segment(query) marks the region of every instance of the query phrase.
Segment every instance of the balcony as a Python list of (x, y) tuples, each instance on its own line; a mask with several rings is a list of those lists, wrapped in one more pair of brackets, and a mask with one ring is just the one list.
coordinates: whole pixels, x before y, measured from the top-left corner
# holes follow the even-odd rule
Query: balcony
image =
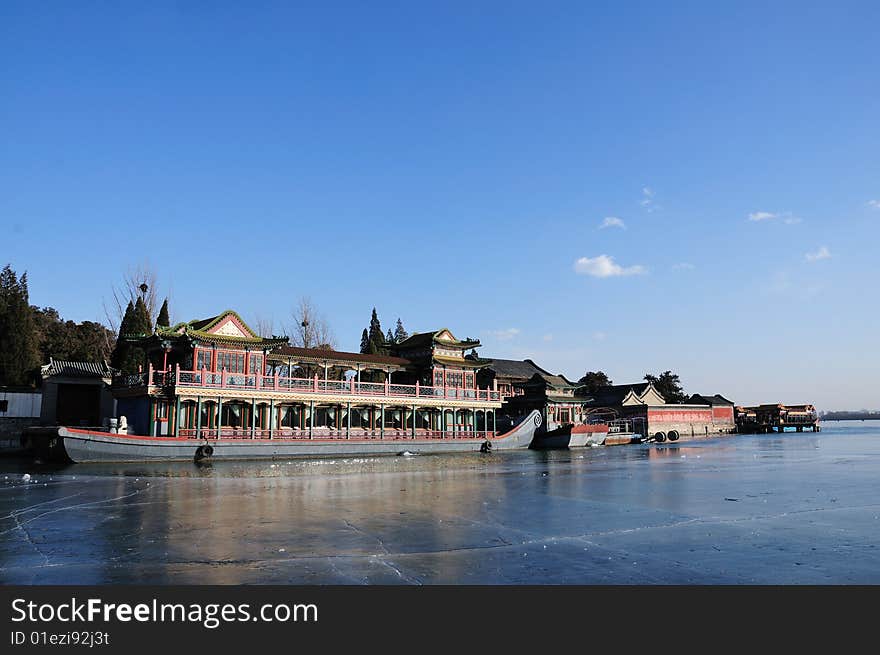
[(502, 402), (502, 393), (496, 390), (458, 387), (444, 387), (395, 384), (387, 381), (381, 383), (336, 380), (323, 380), (316, 376), (312, 378), (281, 377), (277, 375), (268, 376), (252, 373), (232, 373), (224, 372), (174, 370), (170, 371), (156, 371), (151, 368), (145, 373), (121, 376), (114, 379), (113, 384), (114, 389), (134, 389), (156, 387), (185, 389), (224, 390), (259, 392), (271, 392), (388, 398), (393, 399), (432, 399), (461, 400), (483, 402)]

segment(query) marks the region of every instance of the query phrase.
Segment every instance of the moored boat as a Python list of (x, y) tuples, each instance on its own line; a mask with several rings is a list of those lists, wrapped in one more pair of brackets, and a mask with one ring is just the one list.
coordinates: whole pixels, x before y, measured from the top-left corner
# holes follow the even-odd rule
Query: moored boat
[(336, 435), (265, 438), (253, 437), (207, 436), (203, 438), (143, 436), (69, 427), (33, 428), (27, 431), (26, 438), (37, 457), (46, 461), (83, 463), (90, 462), (122, 462), (255, 459), (352, 455), (393, 455), (402, 453), (421, 454), (506, 450), (528, 448), (542, 420), (539, 412), (532, 412), (510, 430), (501, 434), (484, 434), (452, 433), (420, 434), (391, 433), (348, 437)]
[(535, 449), (575, 448), (599, 445), (603, 445), (608, 434), (608, 425), (603, 423), (581, 424), (563, 426), (556, 429), (536, 434), (530, 446)]

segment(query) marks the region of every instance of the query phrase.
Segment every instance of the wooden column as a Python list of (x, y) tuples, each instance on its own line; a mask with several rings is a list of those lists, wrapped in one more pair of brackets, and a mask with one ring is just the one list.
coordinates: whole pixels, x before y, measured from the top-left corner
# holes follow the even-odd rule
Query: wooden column
[(252, 400), (251, 414), (252, 412), (251, 421), (251, 434), (252, 438), (256, 438), (256, 426), (257, 412), (256, 399), (255, 396)]
[(221, 437), (222, 423), (222, 397), (218, 397), (218, 402), (217, 425), (216, 427), (217, 431), (217, 437), (219, 438)]
[(176, 406), (174, 419), (173, 434), (174, 438), (179, 436), (179, 431), (180, 415), (181, 405), (180, 396), (176, 394)]
[(276, 419), (274, 411), (274, 398), (270, 399), (269, 418), (269, 437), (270, 439), (274, 438), (274, 431), (275, 427)]
[(202, 401), (201, 396), (197, 397), (196, 412), (196, 437), (201, 439), (201, 411)]

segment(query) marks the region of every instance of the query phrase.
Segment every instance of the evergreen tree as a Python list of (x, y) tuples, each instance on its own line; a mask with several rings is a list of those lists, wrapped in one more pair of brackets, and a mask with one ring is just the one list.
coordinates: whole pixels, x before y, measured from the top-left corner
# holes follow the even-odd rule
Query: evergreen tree
[(43, 308), (31, 307), (34, 321), (41, 362), (47, 362), (52, 358), (59, 360), (68, 360), (98, 362), (106, 361), (110, 356), (114, 338), (112, 332), (100, 323), (85, 321), (79, 324), (69, 320), (65, 322), (55, 309), (50, 307)]
[(602, 371), (587, 371), (583, 377), (578, 380), (578, 385), (584, 385), (585, 388), (581, 389), (579, 393), (588, 395), (596, 393), (602, 386), (608, 386), (613, 384), (612, 380)]
[(387, 331), (385, 339), (386, 344), (391, 344), (395, 343), (394, 336), (392, 333), (390, 327)]
[(17, 278), (10, 265), (6, 265), (0, 273), (0, 345), (0, 384), (14, 386), (32, 384), (36, 379), (39, 363), (38, 336), (32, 310), (30, 306), (26, 272)]
[(409, 336), (407, 332), (404, 327), (400, 318), (398, 318), (394, 334), (394, 343), (400, 343), (406, 340)]
[(156, 327), (170, 327), (170, 321), (168, 307), (168, 299), (166, 298), (163, 303), (160, 310), (156, 323)]
[(143, 367), (146, 362), (145, 351), (137, 345), (138, 337), (148, 336), (152, 332), (150, 316), (145, 303), (142, 297), (138, 297), (135, 303), (129, 302), (121, 323), (116, 346), (111, 357), (111, 365), (125, 373), (131, 374), (137, 372), (139, 367)]
[(368, 334), (369, 341), (368, 350), (368, 354), (378, 354), (382, 355), (387, 353), (385, 346), (385, 337), (380, 324), (375, 307), (373, 307)]
[(127, 373), (136, 372), (137, 366), (135, 364), (134, 371), (128, 370), (127, 361), (129, 352), (131, 348), (131, 343), (125, 338), (133, 332), (133, 327), (135, 310), (133, 302), (129, 301), (120, 324), (116, 345), (111, 355), (111, 366)]
[(138, 297), (134, 310), (134, 323), (132, 326), (132, 335), (145, 336), (149, 335), (153, 332), (152, 327), (152, 321), (150, 315), (143, 297)]
[(368, 332), (366, 328), (365, 328), (362, 333), (361, 341), (360, 346), (360, 353), (365, 354), (369, 354), (369, 344), (370, 344)]
[(668, 370), (657, 376), (647, 374), (643, 377), (647, 381), (653, 383), (658, 392), (662, 395), (667, 403), (683, 403), (687, 398), (680, 381), (679, 375)]

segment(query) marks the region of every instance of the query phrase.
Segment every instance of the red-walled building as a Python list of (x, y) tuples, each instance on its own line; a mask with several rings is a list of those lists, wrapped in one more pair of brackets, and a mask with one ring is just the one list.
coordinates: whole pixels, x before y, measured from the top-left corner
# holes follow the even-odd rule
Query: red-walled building
[(651, 382), (629, 385), (613, 385), (602, 388), (590, 397), (589, 406), (598, 412), (603, 412), (610, 418), (628, 419), (635, 430), (646, 436), (653, 436), (663, 432), (665, 438), (673, 430), (683, 439), (735, 432), (734, 403), (717, 394), (710, 396), (698, 394), (692, 395), (686, 403), (668, 403)]

